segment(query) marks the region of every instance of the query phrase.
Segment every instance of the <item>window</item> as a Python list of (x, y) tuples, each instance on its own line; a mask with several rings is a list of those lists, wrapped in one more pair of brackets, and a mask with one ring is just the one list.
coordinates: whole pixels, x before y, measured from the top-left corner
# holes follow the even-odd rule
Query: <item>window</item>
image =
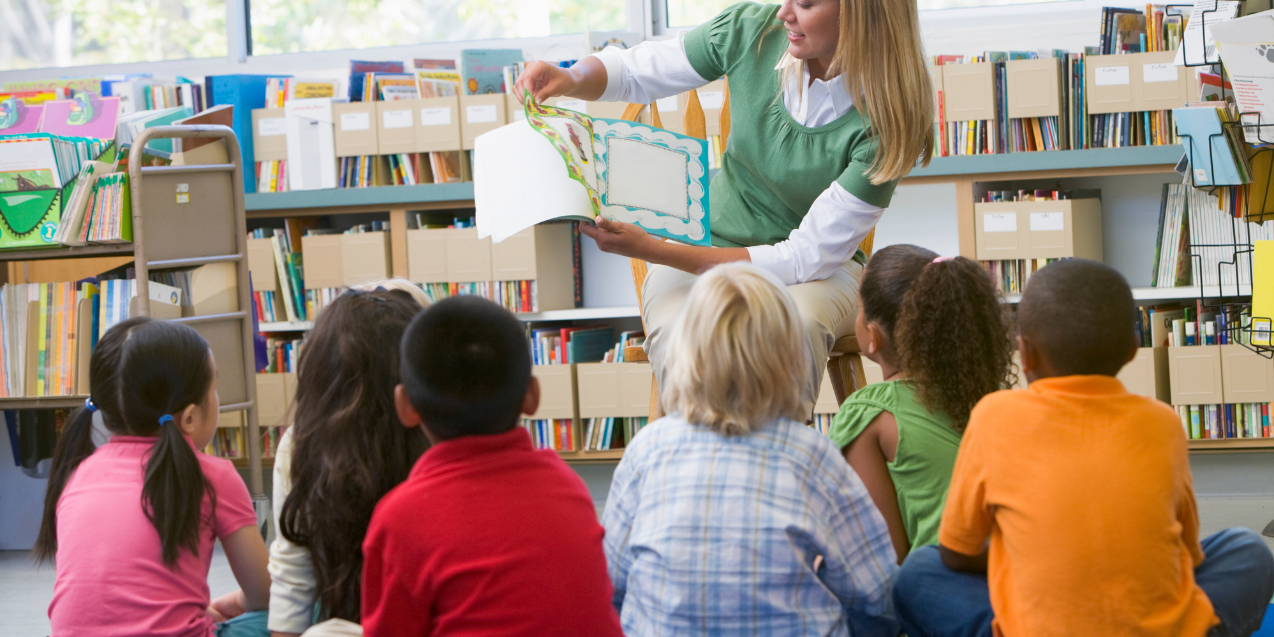
[[(692, 27), (707, 22), (721, 11), (737, 2), (739, 0), (666, 0), (667, 22), (669, 28)], [(919, 9), (923, 11), (928, 10), (1024, 4), (1032, 4), (1044, 2), (1057, 2), (1066, 0), (917, 0)], [(781, 0), (762, 0), (776, 2)]]
[[(257, 0), (251, 4), (251, 35), (254, 55), (417, 44), (430, 42), (543, 36), (587, 31), (621, 30), (625, 28), (625, 0)], [(499, 48), (500, 43), (488, 43), (480, 46)]]
[(109, 0), (96, 2), (79, 0), (0, 0), (0, 21), (5, 25), (0, 31), (0, 69), (8, 70), (227, 56), (226, 0)]

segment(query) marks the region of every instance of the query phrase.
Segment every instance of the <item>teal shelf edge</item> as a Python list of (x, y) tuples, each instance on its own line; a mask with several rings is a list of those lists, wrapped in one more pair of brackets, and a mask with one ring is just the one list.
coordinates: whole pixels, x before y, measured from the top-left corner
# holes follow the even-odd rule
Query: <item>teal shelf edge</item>
[(245, 195), (245, 211), (259, 211), (332, 207), (405, 204), (452, 201), (471, 201), (474, 197), (473, 182), (433, 184), (297, 191), (277, 193), (250, 193)]
[(1185, 153), (1181, 145), (1106, 148), (944, 157), (934, 158), (927, 167), (916, 167), (906, 177), (925, 177), (1075, 169), (1176, 164)]

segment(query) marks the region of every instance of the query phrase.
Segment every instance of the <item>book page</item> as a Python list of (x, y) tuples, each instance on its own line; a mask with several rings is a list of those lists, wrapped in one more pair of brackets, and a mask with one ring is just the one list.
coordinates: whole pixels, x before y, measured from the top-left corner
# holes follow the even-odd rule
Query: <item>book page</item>
[(696, 245), (710, 245), (708, 174), (708, 147), (705, 141), (634, 122), (598, 118), (593, 120), (594, 151), (602, 215), (613, 220), (636, 224), (653, 234)]
[(567, 176), (560, 152), (525, 120), (493, 130), (476, 138), (474, 156), (474, 191), (478, 237), (491, 236), (497, 242), (536, 224), (553, 219), (568, 218), (591, 220), (596, 216), (589, 193), (584, 184)]
[(595, 210), (601, 206), (597, 196), (597, 174), (594, 153), (592, 119), (578, 112), (552, 106), (536, 104), (527, 92), (524, 108), (526, 119), (534, 129), (551, 143), (565, 165), (567, 176), (583, 184), (589, 191)]

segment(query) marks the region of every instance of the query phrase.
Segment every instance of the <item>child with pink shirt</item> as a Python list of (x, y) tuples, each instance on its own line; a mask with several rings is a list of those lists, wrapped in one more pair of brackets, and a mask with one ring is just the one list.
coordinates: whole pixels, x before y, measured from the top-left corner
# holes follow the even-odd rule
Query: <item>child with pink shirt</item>
[[(248, 493), (232, 462), (198, 453), (215, 434), (220, 403), (216, 389), (216, 364), (204, 338), (182, 324), (133, 318), (112, 328), (99, 343), (90, 362), (91, 397), (72, 417), (58, 444), (48, 488), (43, 523), (35, 549), (37, 560), (55, 560), (56, 578), (49, 613), (54, 636), (248, 637), (265, 635), (270, 582), (266, 550)], [(211, 600), (207, 580), (215, 540), (220, 540), (242, 590)], [(90, 442), (93, 415), (96, 411), (113, 437), (95, 451)]]

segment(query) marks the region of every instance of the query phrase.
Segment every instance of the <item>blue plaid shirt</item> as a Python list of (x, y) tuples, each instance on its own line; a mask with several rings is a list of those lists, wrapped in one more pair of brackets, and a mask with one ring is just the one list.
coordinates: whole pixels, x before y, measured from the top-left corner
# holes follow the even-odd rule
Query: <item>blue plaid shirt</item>
[[(692, 635), (849, 635), (848, 616), (894, 616), (889, 591), (898, 568), (887, 527), (862, 483), (830, 441), (816, 430), (792, 421), (778, 420), (747, 436), (726, 437), (673, 415), (651, 424), (632, 440), (615, 472), (603, 518), (606, 558), (624, 631), (629, 637)], [(820, 554), (825, 560), (816, 573), (812, 564)]]

